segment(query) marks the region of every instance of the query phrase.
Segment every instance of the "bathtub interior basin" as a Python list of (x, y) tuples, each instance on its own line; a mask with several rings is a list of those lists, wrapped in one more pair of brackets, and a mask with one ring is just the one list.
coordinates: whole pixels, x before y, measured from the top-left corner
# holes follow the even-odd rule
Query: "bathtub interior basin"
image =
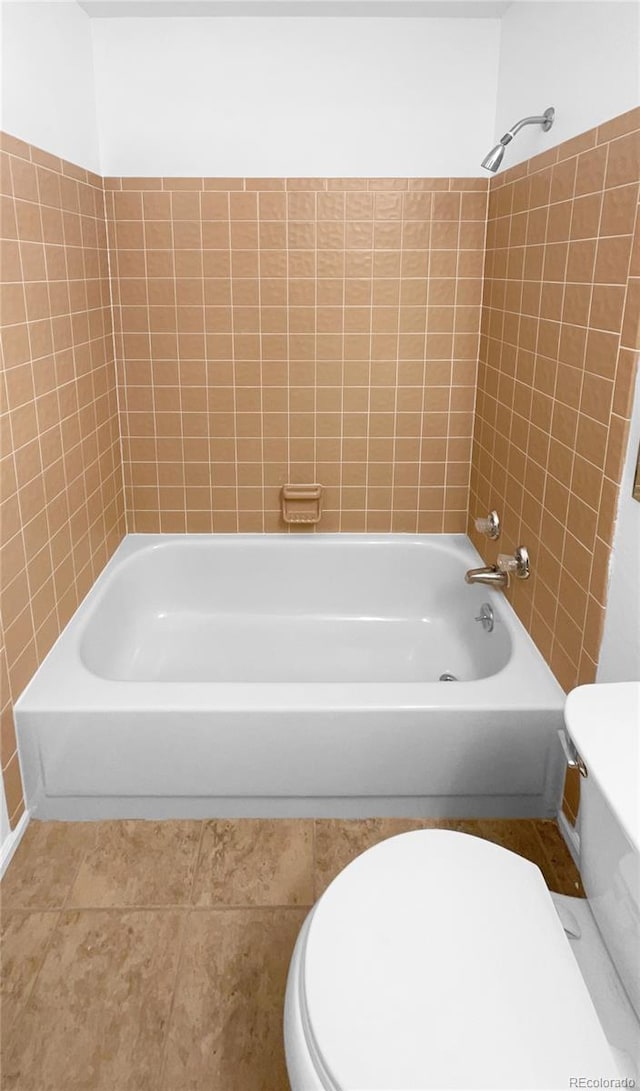
[(446, 673), (463, 682), (493, 675), (506, 666), (511, 654), (511, 635), (500, 619), (500, 606), (496, 604), (497, 625), (489, 635), (476, 619), (487, 590), (469, 588), (460, 578), (460, 559), (448, 549), (433, 546), (428, 554), (415, 540), (393, 545), (381, 538), (348, 550), (338, 538), (305, 540), (297, 550), (286, 551), (280, 538), (267, 537), (238, 549), (228, 537), (212, 552), (208, 541), (194, 542), (187, 556), (182, 543), (173, 540), (153, 547), (151, 563), (147, 550), (136, 552), (119, 566), (107, 591), (96, 599), (79, 642), (80, 659), (91, 672), (105, 679), (146, 682), (436, 682)]

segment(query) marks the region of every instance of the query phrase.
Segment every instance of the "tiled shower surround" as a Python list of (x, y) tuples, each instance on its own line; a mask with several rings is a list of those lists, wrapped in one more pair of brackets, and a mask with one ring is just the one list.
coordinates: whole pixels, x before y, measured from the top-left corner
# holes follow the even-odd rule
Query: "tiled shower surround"
[(635, 110), (496, 177), (490, 189), (483, 314), (470, 512), (470, 533), (477, 547), (489, 561), (498, 551), (473, 531), (472, 516), (497, 507), (503, 516), (504, 534), (497, 546), (507, 552), (524, 543), (531, 553), (533, 577), (526, 583), (516, 581), (508, 597), (565, 690), (594, 681), (606, 604), (608, 565), (622, 464), (625, 454), (639, 340), (640, 298), (640, 238), (638, 215), (640, 168), (640, 110)]
[(640, 312), (640, 239), (632, 249), (640, 173), (640, 111), (635, 111), (491, 179), (102, 179), (10, 137), (3, 138), (2, 299), (4, 369), (2, 419), (2, 614), (8, 671), (3, 672), (2, 769), (13, 825), (24, 809), (10, 706), (126, 531), (280, 531), (279, 488), (284, 481), (320, 481), (326, 490), (322, 530), (438, 532), (468, 530), (488, 560), (495, 551), (473, 533), (472, 519), (497, 505), (503, 517), (502, 551), (524, 543), (532, 552), (533, 579), (509, 592), (517, 611), (565, 689), (593, 679), (600, 640), (615, 509), (631, 405)]
[(0, 566), (2, 579), (1, 613), (3, 638), (1, 759), (9, 818), (14, 826), (24, 808), (13, 721), (12, 706), (124, 535), (124, 508), (102, 179), (11, 137), (1, 137), (1, 269), (2, 351)]
[(488, 182), (482, 179), (227, 179), (124, 179), (106, 179), (128, 523), (136, 531), (281, 531), (280, 486), (286, 482), (320, 482), (325, 488), (322, 531), (462, 531), (466, 521), (481, 300)]

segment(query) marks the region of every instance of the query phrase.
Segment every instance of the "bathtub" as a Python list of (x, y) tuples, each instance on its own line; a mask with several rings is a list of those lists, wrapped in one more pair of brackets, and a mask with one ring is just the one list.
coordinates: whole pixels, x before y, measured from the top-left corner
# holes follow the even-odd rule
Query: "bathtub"
[[(555, 813), (563, 768), (557, 741), (565, 696), (501, 592), (464, 583), (464, 571), (482, 560), (463, 535), (130, 535), (126, 537), (16, 704), (16, 720), (28, 805), (37, 817), (66, 819), (268, 816), (550, 816)], [(485, 601), (496, 613), (492, 633), (476, 620)], [(439, 681), (447, 673), (458, 681)]]

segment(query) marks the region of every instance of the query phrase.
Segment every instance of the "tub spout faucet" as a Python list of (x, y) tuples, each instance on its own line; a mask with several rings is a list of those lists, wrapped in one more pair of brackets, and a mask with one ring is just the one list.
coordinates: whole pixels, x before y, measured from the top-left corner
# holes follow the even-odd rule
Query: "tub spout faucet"
[(469, 584), (482, 584), (499, 588), (505, 588), (509, 586), (509, 576), (507, 572), (501, 571), (494, 565), (467, 570), (465, 577), (465, 581)]

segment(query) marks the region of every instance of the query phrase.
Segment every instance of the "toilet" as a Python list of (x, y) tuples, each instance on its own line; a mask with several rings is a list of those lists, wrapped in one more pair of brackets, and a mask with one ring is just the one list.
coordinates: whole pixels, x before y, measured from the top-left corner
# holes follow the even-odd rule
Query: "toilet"
[(578, 826), (581, 872), (588, 900), (551, 895), (537, 866), (512, 852), (471, 835), (440, 829), (419, 830), (394, 837), (361, 854), (338, 875), (307, 916), (292, 957), (286, 992), (284, 1024), (286, 1057), (292, 1091), (424, 1091), (429, 1088), (552, 1089), (579, 1087), (579, 1080), (637, 1079), (635, 1048), (640, 1046), (640, 834), (639, 807), (640, 683), (582, 686), (568, 697), (565, 715), (568, 734), (585, 765)]

